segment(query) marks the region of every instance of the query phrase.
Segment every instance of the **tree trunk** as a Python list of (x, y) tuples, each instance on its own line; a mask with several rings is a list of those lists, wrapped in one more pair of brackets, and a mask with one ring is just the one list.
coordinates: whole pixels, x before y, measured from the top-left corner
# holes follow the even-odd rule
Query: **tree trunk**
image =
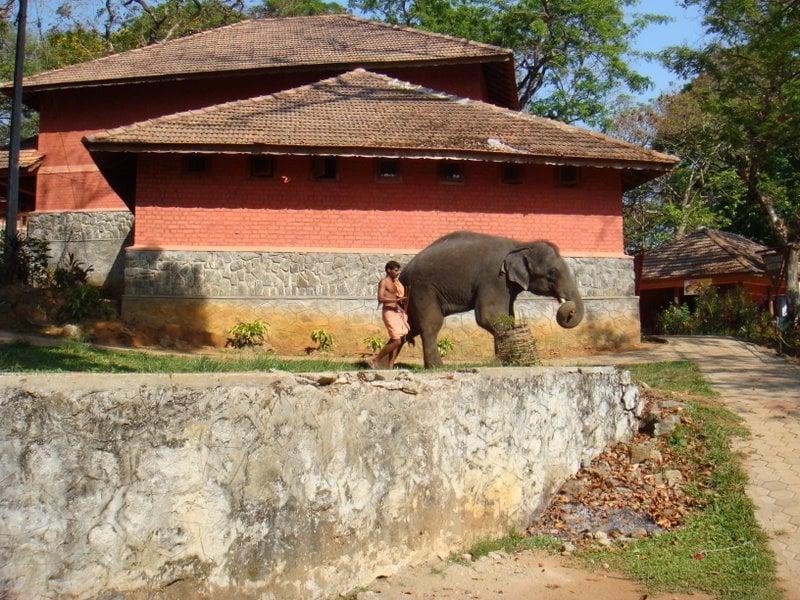
[(798, 290), (798, 283), (800, 275), (798, 265), (798, 258), (800, 255), (800, 244), (789, 244), (787, 249), (786, 288), (788, 307), (788, 315), (789, 321), (793, 329), (800, 329), (800, 290)]

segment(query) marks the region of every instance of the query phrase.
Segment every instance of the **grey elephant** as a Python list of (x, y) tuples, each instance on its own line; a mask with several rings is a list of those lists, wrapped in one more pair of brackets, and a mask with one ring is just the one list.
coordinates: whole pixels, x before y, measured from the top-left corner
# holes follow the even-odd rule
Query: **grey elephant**
[(515, 315), (513, 310), (515, 299), (524, 290), (543, 296), (550, 296), (562, 302), (555, 317), (560, 327), (573, 328), (582, 321), (584, 313), (583, 302), (572, 274), (555, 246), (547, 242), (521, 242), (508, 238), (463, 231), (449, 234), (432, 243), (413, 258), (401, 272), (400, 280), (409, 290), (408, 313), (410, 328), (408, 339), (413, 342), (414, 337), (421, 335), (425, 367), (440, 367), (442, 363), (437, 347), (437, 338), (445, 316), (474, 309), (477, 324), (497, 337), (496, 327), (504, 317)]

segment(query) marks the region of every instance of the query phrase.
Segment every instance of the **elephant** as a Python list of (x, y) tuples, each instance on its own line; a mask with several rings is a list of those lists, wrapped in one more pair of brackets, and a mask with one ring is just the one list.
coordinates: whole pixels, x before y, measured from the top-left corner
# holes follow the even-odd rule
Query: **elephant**
[(443, 364), (437, 348), (437, 336), (447, 315), (474, 310), (477, 324), (494, 336), (497, 348), (497, 327), (505, 317), (513, 317), (514, 302), (520, 293), (527, 290), (537, 295), (554, 297), (561, 303), (556, 315), (557, 323), (564, 328), (573, 328), (582, 321), (584, 314), (583, 301), (573, 276), (555, 245), (545, 241), (521, 242), (513, 239), (459, 230), (440, 238), (418, 253), (401, 272), (400, 279), (408, 290), (408, 312), (410, 331), (407, 338), (411, 344), (419, 334), (422, 340), (425, 368), (439, 367)]

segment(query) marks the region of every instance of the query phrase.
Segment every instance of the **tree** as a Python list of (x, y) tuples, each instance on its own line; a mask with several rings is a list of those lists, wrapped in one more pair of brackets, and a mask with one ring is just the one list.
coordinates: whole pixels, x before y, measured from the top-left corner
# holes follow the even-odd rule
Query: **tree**
[(736, 175), (744, 191), (743, 198), (763, 211), (775, 240), (787, 255), (787, 294), (793, 326), (800, 327), (800, 298), (797, 263), (800, 247), (800, 138), (797, 134), (800, 119), (800, 0), (684, 0), (685, 5), (700, 5), (704, 11), (704, 22), (711, 41), (699, 51), (683, 48), (673, 48), (668, 55), (677, 73), (696, 76), (692, 88), (701, 109), (717, 124), (709, 133), (723, 150), (724, 162)]
[(667, 18), (654, 15), (638, 14), (626, 23), (623, 7), (636, 6), (639, 0), (350, 0), (350, 7), (364, 12), (379, 20), (457, 36), (509, 48), (514, 50), (521, 104), (535, 114), (571, 123), (580, 121), (592, 126), (604, 127), (608, 125), (610, 100), (624, 87), (636, 92), (646, 90), (650, 80), (629, 68), (626, 58), (632, 55), (630, 43), (646, 25), (653, 22), (665, 22)]

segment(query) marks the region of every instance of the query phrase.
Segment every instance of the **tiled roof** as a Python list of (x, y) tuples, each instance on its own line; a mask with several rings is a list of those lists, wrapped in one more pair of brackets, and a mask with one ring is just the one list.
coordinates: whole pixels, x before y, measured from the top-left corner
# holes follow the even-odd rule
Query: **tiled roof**
[(448, 36), (373, 22), (347, 15), (322, 15), (317, 16), (244, 21), (173, 40), (26, 77), (24, 83), (26, 91), (54, 87), (78, 86), (225, 72), (295, 68), (313, 65), (366, 66), (390, 63), (394, 65), (417, 64), (432, 61), (501, 60), (510, 61), (513, 53), (509, 50)]
[[(21, 149), (19, 155), (19, 166), (21, 170), (25, 170), (32, 171), (36, 169), (44, 158), (44, 155), (35, 150), (29, 149)], [(7, 172), (9, 160), (9, 151), (5, 150), (0, 150), (0, 171)]]
[(764, 264), (759, 252), (767, 249), (763, 246), (736, 234), (705, 228), (701, 228), (689, 234), (649, 253), (645, 254), (643, 264), (641, 279), (645, 281), (660, 279), (698, 277), (737, 273), (765, 274)]
[(444, 94), (360, 69), (342, 75), (279, 93), (176, 114), (87, 136), (85, 143), (93, 151), (218, 151), (281, 153), (331, 153), (340, 155), (401, 156), (579, 164), (598, 164), (620, 168), (666, 171), (677, 162), (676, 158), (563, 123)]

